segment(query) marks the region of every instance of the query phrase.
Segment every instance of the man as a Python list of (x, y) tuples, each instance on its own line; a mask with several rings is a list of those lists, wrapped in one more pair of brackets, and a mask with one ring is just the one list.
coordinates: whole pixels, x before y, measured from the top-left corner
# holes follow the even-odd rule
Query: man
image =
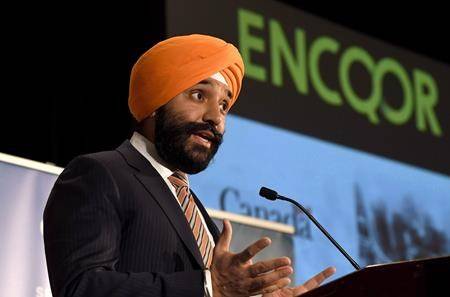
[(133, 68), (130, 81), (129, 108), (139, 125), (130, 141), (126, 141), (115, 150), (80, 156), (71, 161), (55, 183), (44, 211), (44, 236), (48, 270), (54, 297), (67, 296), (247, 296), (257, 294), (268, 296), (294, 296), (316, 286), (334, 272), (330, 267), (302, 286), (295, 288), (286, 288), (290, 281), (288, 277), (292, 272), (290, 260), (285, 257), (252, 264), (252, 257), (270, 244), (270, 239), (262, 238), (237, 255), (229, 251), (232, 232), (230, 223), (225, 220), (221, 235), (198, 199), (189, 187), (187, 174), (195, 174), (206, 168), (220, 145), (225, 128), (226, 115), (238, 97), (244, 72), (244, 65), (236, 48), (220, 39), (203, 35), (191, 35), (171, 38), (156, 44), (140, 58)]

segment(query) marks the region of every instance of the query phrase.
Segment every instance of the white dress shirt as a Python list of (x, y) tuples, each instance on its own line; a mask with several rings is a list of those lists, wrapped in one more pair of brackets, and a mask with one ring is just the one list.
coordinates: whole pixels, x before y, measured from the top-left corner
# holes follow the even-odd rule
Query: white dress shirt
[[(133, 147), (137, 149), (139, 153), (143, 155), (151, 164), (156, 170), (163, 179), (171, 191), (175, 200), (176, 200), (181, 207), (180, 203), (177, 197), (175, 188), (169, 180), (168, 177), (172, 175), (173, 171), (168, 168), (163, 160), (159, 156), (157, 152), (154, 144), (138, 132), (134, 132), (130, 140)], [(205, 296), (212, 296), (212, 286), (211, 275), (209, 270), (205, 270)], [(208, 228), (200, 211), (198, 213), (204, 225), (213, 248), (215, 246), (213, 238)], [(189, 187), (189, 180), (188, 185)]]

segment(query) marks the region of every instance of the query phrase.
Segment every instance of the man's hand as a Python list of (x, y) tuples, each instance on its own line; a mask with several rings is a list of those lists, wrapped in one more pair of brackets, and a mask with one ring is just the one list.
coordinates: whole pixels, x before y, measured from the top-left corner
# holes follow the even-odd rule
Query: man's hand
[(215, 247), (214, 252), (213, 261), (210, 269), (213, 286), (213, 293), (214, 297), (232, 297), (247, 296), (274, 292), (288, 285), (291, 281), (288, 277), (293, 271), (290, 259), (285, 257), (263, 261), (253, 264), (251, 259), (259, 252), (271, 244), (269, 237), (262, 238), (249, 246), (240, 253), (234, 254), (229, 251), (232, 235), (232, 228), (229, 220), (224, 220), (222, 233)]
[(326, 279), (335, 273), (336, 269), (333, 267), (329, 267), (310, 279), (302, 285), (295, 287), (287, 288), (283, 288), (267, 294), (264, 294), (263, 297), (291, 297), (298, 296), (313, 289), (317, 287)]

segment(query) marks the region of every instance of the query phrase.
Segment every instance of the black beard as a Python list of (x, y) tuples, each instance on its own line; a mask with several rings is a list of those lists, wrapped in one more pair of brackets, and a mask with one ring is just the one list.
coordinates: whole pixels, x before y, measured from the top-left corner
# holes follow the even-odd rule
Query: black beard
[[(175, 117), (170, 115), (168, 111), (162, 107), (156, 112), (155, 121), (155, 143), (156, 149), (160, 157), (171, 166), (188, 174), (195, 174), (206, 169), (216, 153), (223, 139), (223, 135), (216, 130), (213, 125), (208, 123), (182, 122)], [(208, 148), (198, 144), (187, 145), (188, 138), (194, 133), (205, 130), (210, 131), (214, 134), (214, 139), (211, 140), (211, 146)]]

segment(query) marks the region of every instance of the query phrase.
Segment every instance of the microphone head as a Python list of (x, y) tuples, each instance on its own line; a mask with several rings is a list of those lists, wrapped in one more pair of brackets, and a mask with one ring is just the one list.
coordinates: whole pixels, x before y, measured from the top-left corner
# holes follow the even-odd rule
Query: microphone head
[(271, 189), (265, 187), (261, 187), (260, 192), (259, 190), (259, 195), (269, 200), (276, 200), (278, 197), (278, 193), (275, 191)]

